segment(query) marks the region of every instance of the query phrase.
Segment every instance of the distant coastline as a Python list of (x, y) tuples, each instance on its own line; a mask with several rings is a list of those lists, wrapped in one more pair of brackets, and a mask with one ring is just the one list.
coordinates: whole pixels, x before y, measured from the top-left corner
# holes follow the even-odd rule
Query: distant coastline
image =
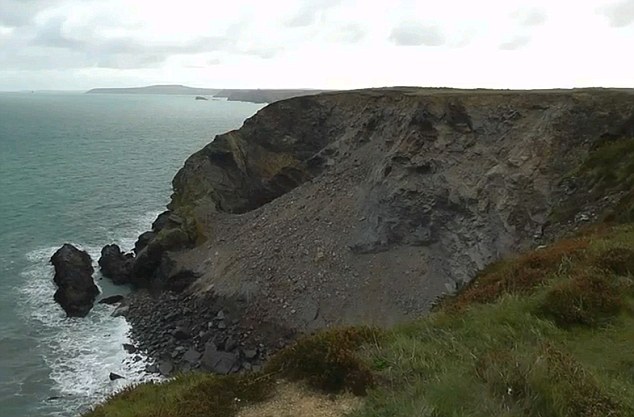
[(199, 88), (190, 87), (182, 85), (152, 85), (152, 86), (121, 88), (98, 88), (92, 89), (86, 92), (88, 94), (146, 94), (169, 95), (179, 95), (210, 96), (220, 98), (224, 98), (228, 101), (239, 101), (257, 103), (269, 103), (293, 97), (318, 94), (329, 90), (295, 89), (221, 89)]

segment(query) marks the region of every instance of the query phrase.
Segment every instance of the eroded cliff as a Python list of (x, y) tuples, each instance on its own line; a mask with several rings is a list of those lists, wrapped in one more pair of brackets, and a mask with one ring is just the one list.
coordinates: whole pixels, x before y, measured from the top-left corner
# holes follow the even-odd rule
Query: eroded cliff
[(593, 149), (609, 141), (630, 140), (634, 134), (634, 96), (630, 91), (600, 90), (514, 92), (405, 89), (385, 89), (332, 93), (290, 99), (269, 105), (244, 123), (241, 129), (224, 134), (190, 157), (174, 179), (170, 212), (146, 239), (136, 258), (134, 280), (182, 290), (197, 294), (207, 292), (246, 300), (245, 315), (301, 330), (317, 328), (332, 324), (365, 323), (390, 324), (427, 311), (437, 296), (461, 285), (487, 264), (511, 252), (538, 245), (616, 206), (629, 191), (616, 187), (608, 192), (589, 193), (587, 188), (574, 187), (574, 174)]

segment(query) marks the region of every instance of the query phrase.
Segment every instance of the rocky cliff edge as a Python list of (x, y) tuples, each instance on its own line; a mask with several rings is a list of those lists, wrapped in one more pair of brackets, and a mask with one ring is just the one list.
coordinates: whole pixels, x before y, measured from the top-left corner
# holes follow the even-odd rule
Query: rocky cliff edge
[[(294, 98), (269, 105), (245, 122), (242, 128), (216, 137), (214, 141), (190, 157), (173, 180), (174, 193), (168, 209), (139, 243), (133, 274), (136, 283), (196, 294), (209, 293), (245, 300), (245, 314), (302, 331), (338, 324), (369, 323), (388, 325), (426, 312), (438, 296), (466, 283), (485, 265), (509, 253), (546, 243), (550, 238), (602, 215), (607, 206), (616, 206), (626, 191), (597, 195), (575, 187), (571, 175), (594, 148), (607, 141), (634, 137), (634, 95), (629, 90), (493, 91), (468, 91), (395, 88), (331, 93)], [(552, 215), (570, 200), (576, 203), (563, 217)]]

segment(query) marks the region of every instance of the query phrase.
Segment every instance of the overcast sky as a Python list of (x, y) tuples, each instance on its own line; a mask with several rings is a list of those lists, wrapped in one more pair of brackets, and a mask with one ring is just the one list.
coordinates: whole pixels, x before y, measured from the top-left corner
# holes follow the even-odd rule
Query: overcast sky
[(352, 88), (397, 85), (509, 88), (535, 88), (597, 86), (634, 87), (634, 0), (388, 0), (226, 0), (220, 1), (206, 0), (0, 0), (0, 90), (43, 89), (82, 89), (111, 86), (136, 86), (159, 83), (180, 84), (203, 87), (264, 88)]

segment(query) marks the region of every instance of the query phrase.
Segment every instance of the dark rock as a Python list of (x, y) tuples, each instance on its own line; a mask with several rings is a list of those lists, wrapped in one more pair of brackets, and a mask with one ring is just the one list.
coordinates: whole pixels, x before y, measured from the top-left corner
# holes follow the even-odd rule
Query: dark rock
[(202, 356), (200, 352), (193, 348), (190, 348), (183, 356), (183, 361), (193, 364), (199, 361), (201, 357)]
[(190, 333), (186, 328), (182, 327), (177, 327), (173, 332), (172, 334), (176, 340), (185, 340), (190, 338), (191, 337)]
[(57, 284), (58, 288), (54, 295), (55, 301), (59, 303), (65, 311), (68, 316), (77, 317), (85, 317), (91, 309), (99, 291), (93, 280), (92, 275), (94, 271), (91, 258), (85, 251), (81, 251), (70, 244), (65, 244), (50, 258), (55, 270), (54, 282)]
[(160, 231), (168, 224), (171, 213), (170, 211), (166, 211), (160, 214), (159, 214), (155, 220), (152, 224), (152, 231), (157, 233)]
[(158, 373), (159, 371), (159, 366), (156, 364), (150, 364), (145, 367), (145, 371), (149, 373)]
[(225, 345), (224, 350), (230, 352), (237, 348), (238, 346), (238, 342), (231, 337), (228, 337), (225, 342)]
[(124, 296), (120, 295), (113, 295), (115, 296), (105, 297), (98, 301), (98, 304), (104, 304), (111, 305), (119, 303), (124, 299)]
[(257, 351), (255, 350), (242, 350), (242, 354), (245, 359), (248, 360), (252, 360), (256, 358), (257, 356)]
[(102, 273), (106, 277), (111, 279), (115, 284), (119, 285), (126, 284), (130, 282), (131, 273), (134, 261), (134, 258), (132, 254), (124, 254), (117, 245), (113, 244), (102, 247), (101, 256), (98, 262)]
[(112, 382), (113, 381), (120, 379), (124, 379), (124, 377), (118, 374), (112, 372), (109, 374), (109, 378)]
[(159, 373), (164, 376), (168, 376), (172, 373), (174, 369), (174, 364), (170, 361), (164, 360), (159, 363), (158, 368)]
[(212, 372), (224, 375), (238, 371), (240, 366), (237, 355), (227, 352), (218, 351), (216, 347), (213, 343), (209, 343), (206, 347), (204, 354), (202, 355), (201, 362), (202, 367), (207, 370)]
[(134, 345), (125, 343), (124, 342), (123, 347), (124, 349), (127, 353), (132, 354), (136, 353), (138, 350)]
[(133, 250), (135, 254), (137, 254), (143, 250), (156, 236), (155, 232), (148, 231), (140, 235), (135, 243), (134, 249)]
[[(153, 238), (142, 251), (140, 251), (134, 261), (132, 272), (133, 284), (140, 286), (148, 286), (153, 280), (155, 273), (161, 264), (163, 256), (168, 251), (185, 247), (190, 244), (190, 239), (186, 232), (179, 228), (170, 228), (162, 230), (154, 239)], [(162, 271), (162, 275), (170, 275), (166, 271)]]
[(130, 308), (126, 305), (127, 306), (120, 306), (110, 315), (113, 317), (118, 317), (123, 316), (128, 313)]
[(218, 329), (223, 330), (227, 328), (227, 326), (225, 322), (223, 321), (218, 322), (218, 326), (217, 324)]

